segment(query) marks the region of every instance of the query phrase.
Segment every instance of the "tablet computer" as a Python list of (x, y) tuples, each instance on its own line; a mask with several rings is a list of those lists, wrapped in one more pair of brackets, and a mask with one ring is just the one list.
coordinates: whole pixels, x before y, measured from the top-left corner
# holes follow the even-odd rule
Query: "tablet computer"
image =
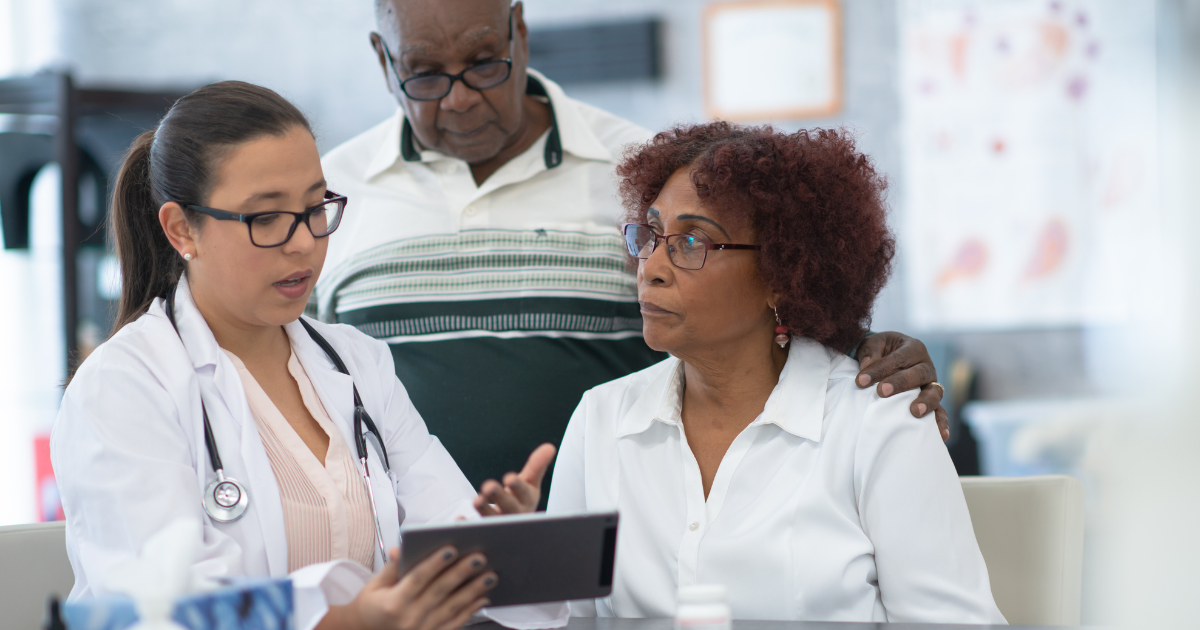
[(502, 606), (605, 597), (611, 594), (618, 518), (617, 512), (562, 515), (540, 513), (493, 517), (450, 524), (405, 526), (401, 528), (400, 576), (404, 575), (436, 550), (446, 545), (453, 545), (462, 556), (478, 551), (487, 557), (489, 568), (498, 574), (498, 584), (487, 594), (492, 606)]

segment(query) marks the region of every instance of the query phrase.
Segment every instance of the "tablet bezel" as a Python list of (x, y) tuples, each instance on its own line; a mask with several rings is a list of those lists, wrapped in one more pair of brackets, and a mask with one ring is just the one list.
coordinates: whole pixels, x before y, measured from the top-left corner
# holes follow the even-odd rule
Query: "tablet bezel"
[(462, 556), (479, 551), (488, 556), (488, 567), (499, 575), (497, 586), (487, 594), (492, 606), (503, 606), (606, 597), (611, 594), (619, 514), (614, 512), (554, 514), (539, 513), (499, 516), (447, 524), (402, 526), (401, 530), (400, 561), (399, 573), (401, 577), (436, 550), (446, 545), (454, 545)]

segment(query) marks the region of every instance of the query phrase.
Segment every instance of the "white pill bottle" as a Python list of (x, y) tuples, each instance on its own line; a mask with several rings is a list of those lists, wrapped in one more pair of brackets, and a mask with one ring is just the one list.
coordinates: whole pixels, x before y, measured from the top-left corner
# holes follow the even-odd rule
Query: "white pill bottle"
[(727, 601), (726, 587), (719, 585), (688, 585), (680, 588), (678, 592), (677, 605), (674, 621), (674, 630), (731, 630), (731, 611)]

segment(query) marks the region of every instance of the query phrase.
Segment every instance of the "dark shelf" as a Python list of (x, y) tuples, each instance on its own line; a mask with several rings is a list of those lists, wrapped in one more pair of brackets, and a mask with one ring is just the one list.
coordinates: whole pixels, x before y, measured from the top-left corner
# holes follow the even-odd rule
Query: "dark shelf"
[[(61, 173), (62, 281), (63, 330), (68, 371), (79, 356), (80, 307), (85, 305), (89, 322), (108, 327), (110, 317), (96, 295), (95, 281), (79, 282), (81, 267), (94, 274), (97, 255), (80, 256), (81, 248), (104, 248), (107, 242), (104, 219), (107, 215), (109, 183), (118, 169), (120, 157), (136, 135), (153, 126), (185, 90), (152, 91), (111, 86), (76, 87), (70, 73), (44, 73), (33, 76), (0, 79), (0, 114), (17, 115), (0, 130), (0, 222), (5, 250), (29, 248), (29, 194), (35, 175), (50, 162), (58, 162)], [(83, 188), (94, 196), (80, 201), (81, 184), (90, 179)], [(81, 206), (88, 211), (81, 217)]]
[(541, 72), (554, 81), (566, 84), (657, 79), (661, 77), (660, 46), (661, 21), (656, 18), (630, 21), (612, 22), (531, 30), (529, 37), (529, 66)]

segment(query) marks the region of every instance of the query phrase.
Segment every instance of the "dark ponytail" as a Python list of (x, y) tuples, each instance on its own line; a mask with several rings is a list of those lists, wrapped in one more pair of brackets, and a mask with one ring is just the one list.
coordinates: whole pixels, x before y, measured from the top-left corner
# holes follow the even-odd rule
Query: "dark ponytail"
[[(242, 82), (226, 81), (204, 87), (182, 98), (174, 104), (155, 130), (144, 133), (135, 140), (128, 151), (116, 179), (111, 206), (111, 230), (121, 271), (122, 287), (114, 333), (143, 314), (155, 298), (164, 297), (174, 290), (186, 265), (171, 245), (159, 222), (158, 213), (163, 204), (172, 201), (185, 205), (206, 205), (220, 161), (231, 148), (263, 136), (282, 136), (298, 125), (311, 133), (311, 127), (302, 113), (288, 101), (269, 89)], [(189, 221), (197, 224), (201, 218), (185, 209)]]
[(183, 261), (167, 239), (158, 219), (158, 212), (150, 182), (150, 156), (156, 133), (152, 130), (144, 133), (137, 138), (128, 151), (117, 177), (111, 207), (111, 219), (116, 250), (120, 265), (122, 286), (115, 332), (144, 313), (155, 297), (164, 296), (175, 287), (184, 268)]

